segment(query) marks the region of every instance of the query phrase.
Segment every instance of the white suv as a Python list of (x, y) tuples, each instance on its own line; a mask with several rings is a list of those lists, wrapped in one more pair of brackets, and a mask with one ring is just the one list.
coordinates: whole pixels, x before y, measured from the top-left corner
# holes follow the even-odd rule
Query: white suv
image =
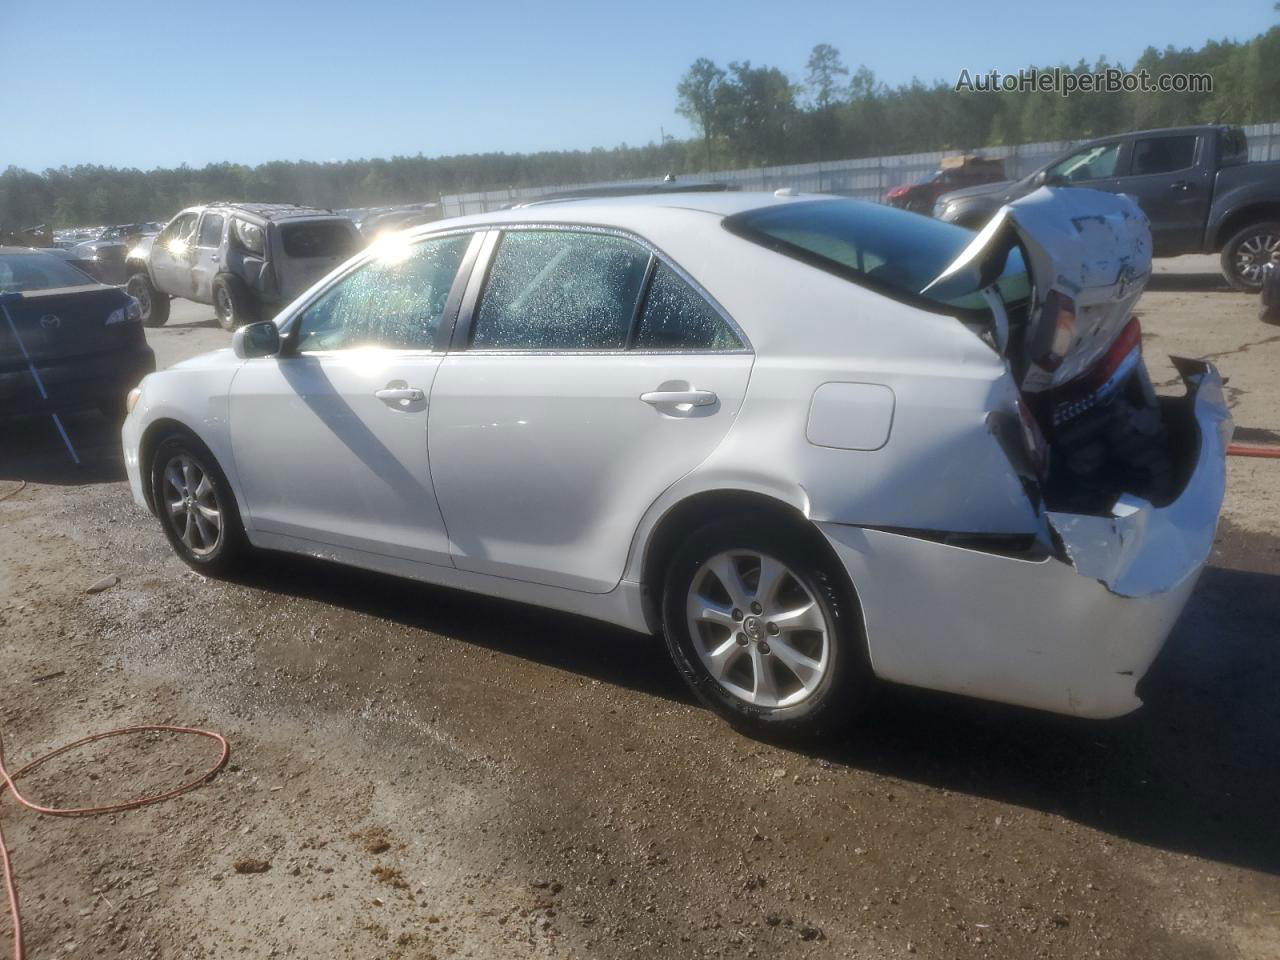
[(1183, 360), (1186, 396), (1156, 399), (1147, 376), (1131, 310), (1150, 271), (1150, 237), (1140, 211), (1127, 198), (1081, 190), (1043, 190), (1005, 210), (982, 235), (892, 208), (840, 199), (729, 193), (570, 201), (433, 224), (374, 246), (269, 322), (242, 327), (227, 350), (146, 377), (122, 432), (133, 497), (154, 511), (174, 548), (193, 567), (216, 575), (238, 564), (249, 546), (288, 551), (581, 614), (641, 631), (663, 631), (679, 669), (702, 700), (741, 725), (797, 732), (835, 727), (862, 705), (873, 677), (1090, 717), (1122, 715), (1141, 704), (1134, 690), (1174, 624), (1210, 551), (1224, 489), (1224, 455), (1231, 424), (1213, 366)]

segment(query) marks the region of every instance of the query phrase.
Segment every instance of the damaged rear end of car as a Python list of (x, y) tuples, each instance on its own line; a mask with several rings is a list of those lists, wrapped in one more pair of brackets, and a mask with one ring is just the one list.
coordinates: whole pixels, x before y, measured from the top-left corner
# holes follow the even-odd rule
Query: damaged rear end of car
[[(1142, 705), (1136, 688), (1171, 632), (1211, 552), (1225, 489), (1225, 453), (1233, 429), (1220, 375), (1211, 363), (1171, 357), (1185, 385), (1182, 396), (1157, 396), (1143, 359), (1140, 327), (1132, 311), (1151, 273), (1151, 240), (1146, 218), (1128, 197), (1079, 189), (1043, 189), (1005, 207), (922, 293), (940, 300), (979, 292), (990, 309), (961, 319), (1005, 359), (1007, 388), (995, 391), (986, 422), (1033, 506), (1036, 528), (1027, 537), (996, 540), (831, 524), (822, 527), (859, 588), (874, 671), (886, 679), (1088, 717), (1117, 717)], [(1025, 267), (1026, 285), (1009, 298), (1009, 264)], [(920, 586), (927, 583), (928, 603), (921, 603)]]

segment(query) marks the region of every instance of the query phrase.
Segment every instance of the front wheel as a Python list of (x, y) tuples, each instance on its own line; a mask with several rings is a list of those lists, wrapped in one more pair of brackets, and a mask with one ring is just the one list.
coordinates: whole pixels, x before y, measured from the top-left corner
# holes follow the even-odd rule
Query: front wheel
[(198, 572), (210, 576), (226, 576), (238, 566), (247, 549), (247, 542), (232, 492), (225, 475), (208, 449), (191, 435), (178, 433), (165, 438), (157, 447), (151, 463), (152, 497), (165, 535), (180, 558)]
[(674, 662), (698, 699), (732, 723), (753, 733), (806, 736), (839, 730), (868, 703), (872, 679), (865, 643), (843, 572), (830, 567), (804, 539), (744, 519), (707, 526), (693, 535), (678, 551), (669, 567), (663, 594), (664, 633)]
[(1248, 292), (1255, 292), (1261, 289), (1264, 268), (1268, 263), (1275, 264), (1280, 270), (1280, 222), (1267, 221), (1248, 226), (1234, 234), (1225, 244), (1221, 253), (1221, 269), (1229, 284), (1235, 289)]
[(142, 325), (149, 327), (156, 327), (164, 325), (170, 317), (170, 302), (167, 296), (156, 290), (146, 273), (135, 273), (128, 277), (125, 291), (139, 302)]

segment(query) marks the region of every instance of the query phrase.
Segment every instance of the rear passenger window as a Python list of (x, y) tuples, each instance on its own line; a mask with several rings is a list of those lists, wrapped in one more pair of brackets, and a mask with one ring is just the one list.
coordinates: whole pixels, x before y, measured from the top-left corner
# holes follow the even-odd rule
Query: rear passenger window
[(1196, 142), (1196, 136), (1173, 136), (1142, 139), (1135, 142), (1131, 174), (1135, 176), (1171, 172), (1188, 168), (1193, 165)]
[(636, 350), (732, 350), (742, 347), (740, 339), (718, 312), (667, 264), (659, 263), (644, 303), (634, 343)]
[(200, 225), (197, 245), (201, 247), (216, 247), (220, 245), (224, 219), (223, 215), (212, 215), (206, 214)]
[(602, 233), (530, 230), (506, 232), (501, 238), (473, 325), (472, 348), (577, 351), (624, 349), (650, 254), (634, 242)]
[(243, 220), (233, 219), (231, 235), (238, 246), (245, 251), (257, 255), (262, 255), (265, 249), (264, 236), (261, 226)]
[(408, 247), (392, 247), (385, 256), (374, 259), (340, 280), (304, 312), (298, 320), (298, 351), (317, 351), (346, 349), (364, 346), (426, 350), (433, 349), (448, 297), (471, 235), (464, 234), (425, 240)]

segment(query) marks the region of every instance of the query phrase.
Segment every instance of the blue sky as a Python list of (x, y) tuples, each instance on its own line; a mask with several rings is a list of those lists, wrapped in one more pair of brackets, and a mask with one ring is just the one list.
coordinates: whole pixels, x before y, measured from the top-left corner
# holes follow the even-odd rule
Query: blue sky
[(1277, 22), (1272, 0), (1074, 1), (1064, 4), (990, 2), (986, 0), (816, 0), (803, 4), (756, 0), (714, 4), (652, 0), (633, 2), (423, 2), (419, 0), (166, 0), (92, 0), (0, 0), (4, 85), (0, 162), (38, 170), (63, 164), (91, 163), (148, 168), (229, 160), (239, 162), (577, 148), (657, 141), (661, 130), (686, 137), (690, 127), (674, 111), (676, 82), (696, 57), (774, 64), (799, 81), (811, 46), (822, 41), (836, 45), (849, 65), (865, 64), (887, 83), (955, 78), (961, 69), (989, 70), (1107, 58), (1130, 64), (1146, 46), (1200, 46), (1207, 38), (1247, 39)]

